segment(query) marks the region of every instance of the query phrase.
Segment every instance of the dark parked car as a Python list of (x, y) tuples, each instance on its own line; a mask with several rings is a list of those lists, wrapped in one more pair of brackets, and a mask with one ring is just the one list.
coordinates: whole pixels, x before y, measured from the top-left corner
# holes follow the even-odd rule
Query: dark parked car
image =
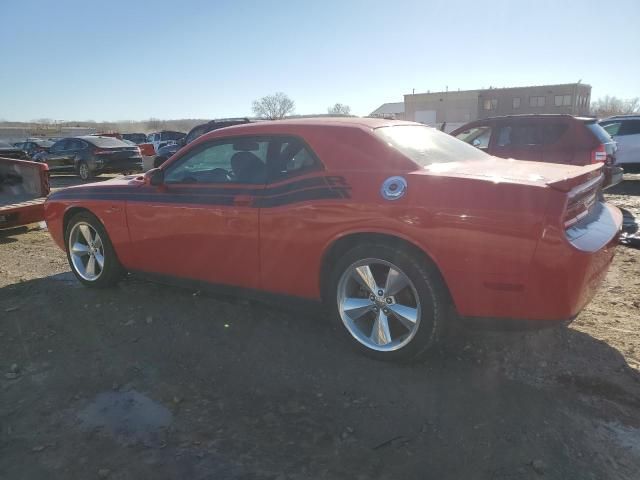
[(100, 136), (84, 136), (64, 138), (52, 145), (48, 153), (37, 154), (33, 159), (47, 163), (51, 172), (76, 172), (84, 180), (88, 180), (92, 177), (104, 173), (122, 173), (141, 172), (143, 168), (142, 156), (139, 148), (116, 138)]
[(147, 142), (147, 138), (146, 134), (142, 133), (126, 133), (121, 135), (124, 140), (128, 140), (136, 144), (136, 145), (143, 144)]
[(247, 118), (231, 118), (229, 119), (225, 119), (213, 120), (209, 122), (195, 126), (189, 132), (184, 138), (174, 143), (159, 148), (154, 159), (154, 167), (158, 167), (161, 165), (181, 148), (202, 135), (211, 131), (226, 127), (248, 123), (251, 121)]
[(513, 159), (577, 165), (585, 165), (603, 162), (605, 166), (604, 170), (606, 187), (618, 184), (622, 180), (623, 170), (616, 165), (616, 144), (605, 130), (598, 124), (596, 119), (562, 114), (540, 114), (538, 115), (519, 115), (496, 117), (471, 122), (453, 131), (452, 135), (494, 156)]
[(40, 139), (29, 139), (23, 142), (13, 143), (14, 146), (21, 149), (26, 152), (29, 158), (40, 152), (48, 152), (50, 148), (54, 142), (48, 140)]
[(28, 159), (28, 154), (22, 149), (5, 142), (0, 141), (0, 157), (16, 159)]

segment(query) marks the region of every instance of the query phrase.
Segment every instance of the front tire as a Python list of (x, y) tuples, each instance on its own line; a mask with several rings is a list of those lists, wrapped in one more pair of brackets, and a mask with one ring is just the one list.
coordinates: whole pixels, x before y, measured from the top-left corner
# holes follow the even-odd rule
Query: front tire
[(330, 286), (334, 312), (340, 328), (345, 332), (352, 345), (361, 352), (377, 360), (406, 361), (422, 359), (436, 344), (444, 330), (448, 308), (446, 289), (435, 266), (425, 258), (402, 249), (381, 243), (371, 243), (354, 247), (339, 259), (333, 271)]
[(74, 274), (82, 284), (92, 287), (101, 288), (113, 286), (122, 278), (124, 271), (116, 255), (106, 231), (98, 219), (87, 211), (74, 215), (68, 223), (65, 234), (65, 240), (68, 262)]

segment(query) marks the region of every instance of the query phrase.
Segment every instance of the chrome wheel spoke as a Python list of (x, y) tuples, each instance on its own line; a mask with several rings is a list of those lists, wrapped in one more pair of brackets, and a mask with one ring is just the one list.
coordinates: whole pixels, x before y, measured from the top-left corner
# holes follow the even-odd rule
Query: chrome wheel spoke
[(345, 313), (350, 319), (355, 321), (361, 317), (368, 312), (373, 311), (374, 304), (367, 298), (364, 299), (360, 298), (347, 297), (343, 301), (342, 307)]
[(376, 296), (378, 289), (377, 284), (369, 266), (370, 265), (363, 265), (356, 268), (355, 269), (353, 274), (355, 279), (359, 283), (371, 293)]
[(103, 255), (98, 252), (97, 251), (94, 255), (94, 257), (101, 271), (104, 265), (104, 259)]
[(84, 256), (89, 255), (89, 250), (88, 246), (79, 242), (76, 242), (72, 245), (71, 250), (72, 254), (80, 256)]
[(94, 247), (99, 250), (102, 249), (103, 246), (101, 238), (96, 232), (94, 240)]
[(388, 344), (392, 342), (391, 334), (389, 328), (388, 319), (386, 315), (380, 310), (377, 315), (373, 325), (371, 336), (371, 340), (378, 345), (383, 346)]
[(418, 318), (418, 312), (417, 308), (407, 306), (398, 304), (394, 304), (389, 306), (390, 313), (404, 325), (407, 329), (412, 330), (416, 325)]
[(92, 244), (93, 240), (89, 226), (85, 224), (83, 224), (79, 226), (79, 228), (80, 232), (84, 238), (88, 246)]
[(407, 287), (409, 281), (407, 277), (402, 273), (394, 268), (390, 268), (387, 277), (385, 287), (385, 296), (391, 296), (395, 295), (406, 287)]
[(92, 254), (88, 259), (85, 271), (87, 275), (92, 276), (96, 275), (95, 268), (96, 260), (94, 256)]

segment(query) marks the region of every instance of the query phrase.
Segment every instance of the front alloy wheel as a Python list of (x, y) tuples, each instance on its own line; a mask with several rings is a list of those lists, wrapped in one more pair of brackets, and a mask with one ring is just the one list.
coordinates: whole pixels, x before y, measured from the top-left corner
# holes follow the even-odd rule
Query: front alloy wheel
[(87, 211), (82, 211), (73, 216), (68, 223), (65, 232), (68, 262), (73, 272), (81, 283), (88, 286), (101, 288), (115, 285), (122, 277), (125, 272), (117, 257), (108, 235), (104, 227), (97, 217)]
[(84, 222), (78, 222), (72, 228), (69, 237), (68, 247), (72, 264), (78, 275), (85, 280), (90, 282), (98, 280), (104, 269), (105, 258), (104, 255), (104, 246), (101, 238), (97, 231), (89, 224)]

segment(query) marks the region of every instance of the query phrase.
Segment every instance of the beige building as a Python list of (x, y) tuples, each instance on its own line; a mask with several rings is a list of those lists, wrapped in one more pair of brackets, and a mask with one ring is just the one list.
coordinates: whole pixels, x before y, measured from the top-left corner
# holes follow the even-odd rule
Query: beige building
[(445, 130), (450, 131), (470, 121), (493, 116), (523, 114), (543, 114), (558, 113), (580, 115), (588, 115), (591, 91), (590, 85), (580, 83), (507, 88), (496, 88), (473, 90), (418, 93), (404, 95), (404, 103), (384, 104), (370, 115), (375, 116), (390, 116), (391, 110), (399, 118), (440, 127), (446, 122)]

